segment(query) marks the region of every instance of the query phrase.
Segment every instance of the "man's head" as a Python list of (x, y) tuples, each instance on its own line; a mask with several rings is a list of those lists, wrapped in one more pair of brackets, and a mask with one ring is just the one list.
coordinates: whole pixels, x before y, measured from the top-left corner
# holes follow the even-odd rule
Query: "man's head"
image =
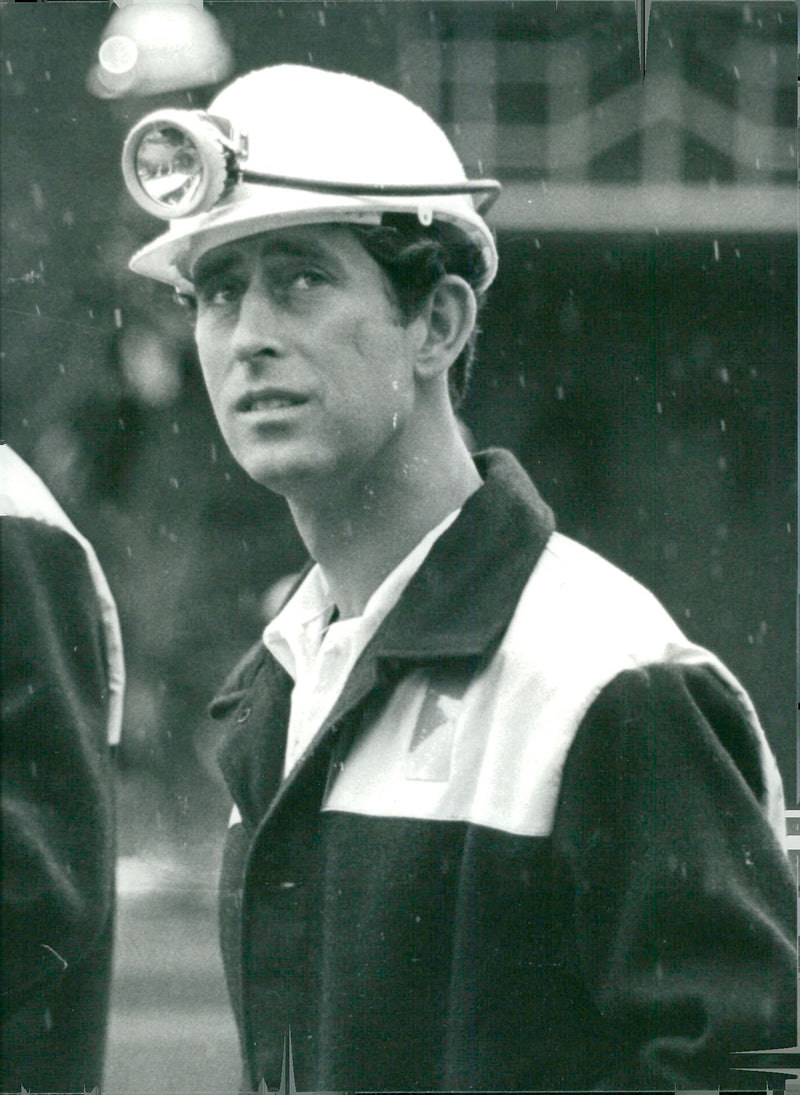
[[(496, 273), (497, 257), (493, 236), (479, 212), (473, 194), (495, 192), (498, 186), (490, 180), (470, 183), (446, 135), (423, 111), (401, 95), (357, 77), (286, 64), (261, 70), (236, 80), (213, 101), (206, 115), (175, 111), (145, 119), (130, 134), (122, 160), (127, 183), (142, 205), (170, 220), (169, 231), (138, 252), (131, 261), (133, 271), (170, 283), (179, 291), (199, 297), (197, 335), (207, 381), (210, 356), (221, 352), (222, 310), (209, 308), (209, 270), (232, 261), (251, 287), (267, 276), (253, 265), (254, 254), (273, 253), (267, 241), (299, 232), (306, 242), (315, 234), (352, 259), (349, 239), (373, 266), (407, 350), (416, 337), (420, 318), (438, 328), (437, 369), (457, 343), (459, 348), (443, 372), (455, 406), (463, 394), (471, 360), (477, 304)], [(265, 355), (279, 355), (291, 343), (300, 350), (301, 330), (293, 327), (287, 341), (264, 339)], [(325, 309), (336, 295), (313, 292), (315, 322), (329, 318)], [(384, 406), (390, 409), (396, 401), (390, 392)], [(457, 338), (447, 328), (459, 325)]]

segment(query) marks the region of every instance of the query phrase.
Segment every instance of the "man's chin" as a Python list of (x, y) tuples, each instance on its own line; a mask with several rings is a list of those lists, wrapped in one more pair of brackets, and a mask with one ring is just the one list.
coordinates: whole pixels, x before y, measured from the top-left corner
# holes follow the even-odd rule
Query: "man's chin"
[(255, 462), (244, 467), (249, 476), (260, 485), (273, 492), (288, 497), (314, 489), (315, 485), (327, 480), (329, 474), (324, 467), (311, 461), (285, 460), (285, 461), (273, 459)]

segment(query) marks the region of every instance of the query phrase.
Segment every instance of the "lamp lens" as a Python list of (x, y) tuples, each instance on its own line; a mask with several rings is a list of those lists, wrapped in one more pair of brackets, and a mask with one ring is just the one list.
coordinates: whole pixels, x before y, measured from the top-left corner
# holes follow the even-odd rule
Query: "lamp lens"
[(204, 165), (196, 144), (186, 131), (170, 124), (157, 124), (146, 130), (135, 152), (135, 171), (142, 189), (155, 202), (168, 207), (191, 202), (201, 188), (204, 180)]

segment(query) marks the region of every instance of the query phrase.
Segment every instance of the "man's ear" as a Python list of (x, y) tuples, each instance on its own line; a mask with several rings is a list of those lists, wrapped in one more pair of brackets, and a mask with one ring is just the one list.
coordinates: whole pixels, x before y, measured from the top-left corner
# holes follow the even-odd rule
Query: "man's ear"
[(420, 318), (424, 319), (426, 324), (426, 334), (417, 356), (417, 373), (424, 380), (447, 371), (459, 356), (475, 325), (477, 314), (477, 304), (474, 291), (464, 279), (456, 275), (445, 275), (440, 279), (428, 298)]

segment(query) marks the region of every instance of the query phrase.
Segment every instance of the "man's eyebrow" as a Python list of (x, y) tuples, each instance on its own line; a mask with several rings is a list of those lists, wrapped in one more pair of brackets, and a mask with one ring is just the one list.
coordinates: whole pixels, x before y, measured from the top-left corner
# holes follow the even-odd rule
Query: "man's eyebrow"
[(229, 254), (221, 256), (205, 258), (201, 257), (194, 272), (193, 281), (195, 285), (206, 283), (210, 280), (227, 272), (238, 263), (239, 257), (235, 254)]
[(266, 259), (274, 256), (279, 257), (288, 257), (321, 261), (338, 266), (339, 262), (334, 253), (324, 245), (312, 240), (288, 236), (283, 238), (271, 239), (265, 239), (260, 252), (261, 258)]

